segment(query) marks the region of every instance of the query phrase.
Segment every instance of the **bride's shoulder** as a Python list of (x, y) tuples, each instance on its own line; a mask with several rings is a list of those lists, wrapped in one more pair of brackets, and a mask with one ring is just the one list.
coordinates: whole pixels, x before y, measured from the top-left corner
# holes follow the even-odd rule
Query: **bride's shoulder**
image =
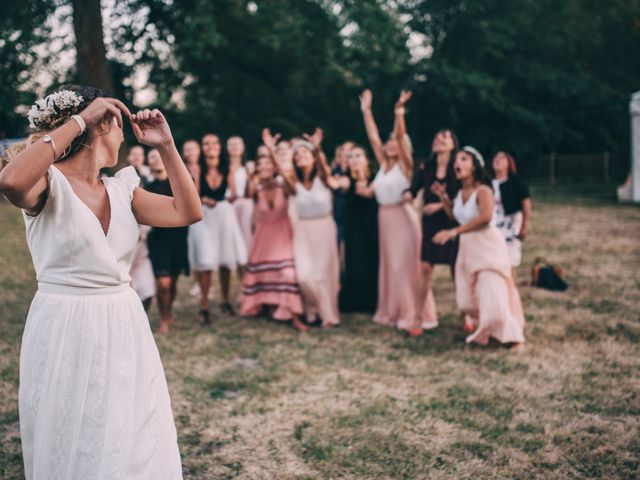
[(107, 177), (102, 180), (116, 186), (124, 192), (125, 192), (131, 201), (135, 189), (140, 186), (140, 178), (137, 173), (137, 172), (133, 166), (128, 166), (120, 170), (112, 177)]

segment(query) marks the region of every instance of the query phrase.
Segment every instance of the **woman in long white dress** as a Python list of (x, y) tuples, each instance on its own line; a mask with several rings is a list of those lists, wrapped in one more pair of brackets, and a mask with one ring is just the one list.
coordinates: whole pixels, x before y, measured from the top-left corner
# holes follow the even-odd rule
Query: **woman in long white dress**
[[(35, 105), (29, 115), (35, 134), (13, 152), (12, 159), (0, 174), (0, 190), (13, 204), (22, 209), (39, 288), (27, 316), (21, 349), (19, 404), (21, 437), (26, 479), (182, 479), (181, 463), (168, 389), (160, 357), (143, 306), (130, 284), (129, 268), (138, 238), (138, 224), (166, 227), (184, 226), (203, 218), (198, 193), (175, 147), (167, 121), (158, 110), (146, 110), (132, 115), (124, 104), (92, 87), (69, 86)], [(171, 181), (175, 197), (156, 195), (137, 188), (140, 180), (131, 166), (119, 171), (115, 177), (98, 180), (100, 168), (115, 166), (123, 139), (122, 114), (128, 117), (139, 142), (159, 149)]]

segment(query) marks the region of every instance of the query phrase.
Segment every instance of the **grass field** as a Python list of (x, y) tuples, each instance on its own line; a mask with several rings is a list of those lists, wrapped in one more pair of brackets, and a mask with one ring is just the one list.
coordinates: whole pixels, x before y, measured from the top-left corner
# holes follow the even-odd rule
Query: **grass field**
[[(524, 282), (532, 259), (541, 254), (565, 268), (571, 287), (566, 293), (554, 293), (523, 286), (521, 292), (527, 317), (527, 351), (517, 355), (497, 347), (483, 348), (465, 345), (453, 302), (453, 289), (449, 274), (441, 267), (435, 282), (441, 327), (419, 338), (411, 338), (392, 329), (375, 326), (367, 316), (344, 316), (342, 328), (301, 334), (287, 326), (262, 320), (218, 317), (209, 329), (197, 325), (195, 301), (186, 293), (191, 282), (183, 279), (178, 310), (179, 323), (169, 336), (156, 336), (169, 382), (185, 475), (189, 479), (414, 479), (437, 478), (472, 479), (507, 479), (638, 478), (640, 457), (640, 207), (617, 205), (598, 189), (567, 191), (534, 189), (534, 220), (519, 275)], [(21, 218), (5, 201), (0, 206), (0, 479), (23, 479), (17, 408), (20, 342), (24, 321), (35, 286)], [(150, 322), (157, 329), (157, 314), (154, 307)]]

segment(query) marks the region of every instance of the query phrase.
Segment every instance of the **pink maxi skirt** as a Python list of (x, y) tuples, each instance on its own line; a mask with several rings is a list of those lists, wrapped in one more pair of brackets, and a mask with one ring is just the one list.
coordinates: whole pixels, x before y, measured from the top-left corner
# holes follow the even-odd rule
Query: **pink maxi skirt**
[(511, 274), (511, 264), (505, 240), (499, 230), (492, 225), (484, 229), (466, 233), (460, 236), (459, 250), (455, 267), (456, 301), (461, 312), (474, 318), (478, 324), (477, 330), (466, 338), (467, 343), (476, 342), (485, 346), (491, 337), (502, 343), (517, 343), (524, 342), (524, 314), (519, 294)]
[(251, 247), (249, 261), (243, 279), (240, 314), (244, 316), (254, 316), (259, 314), (263, 306), (271, 306), (276, 308), (272, 315), (275, 320), (290, 320), (293, 315), (301, 315), (303, 311), (303, 303), (297, 279), (294, 261), (292, 239), (293, 235), (290, 220), (286, 217), (270, 222), (257, 222), (255, 233)]
[(297, 275), (302, 294), (307, 320), (311, 322), (320, 317), (324, 326), (336, 325), (340, 323), (338, 308), (339, 278), (339, 258), (337, 244), (337, 228), (331, 214), (324, 217), (309, 219), (297, 218), (294, 224), (294, 255)]
[(378, 293), (378, 305), (374, 318), (374, 322), (384, 325), (395, 326), (400, 329), (420, 328), (421, 324), (419, 312), (419, 288), (420, 276), (419, 272), (420, 258), (421, 235), (417, 214), (409, 204), (379, 206), (379, 247), (380, 255)]

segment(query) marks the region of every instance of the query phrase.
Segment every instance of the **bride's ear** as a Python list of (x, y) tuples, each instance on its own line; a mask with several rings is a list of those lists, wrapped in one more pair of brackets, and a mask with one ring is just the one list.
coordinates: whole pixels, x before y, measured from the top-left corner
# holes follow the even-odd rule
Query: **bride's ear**
[(111, 130), (113, 128), (117, 126), (117, 119), (112, 115), (106, 115), (98, 124), (92, 127), (93, 131), (96, 136), (108, 134)]

